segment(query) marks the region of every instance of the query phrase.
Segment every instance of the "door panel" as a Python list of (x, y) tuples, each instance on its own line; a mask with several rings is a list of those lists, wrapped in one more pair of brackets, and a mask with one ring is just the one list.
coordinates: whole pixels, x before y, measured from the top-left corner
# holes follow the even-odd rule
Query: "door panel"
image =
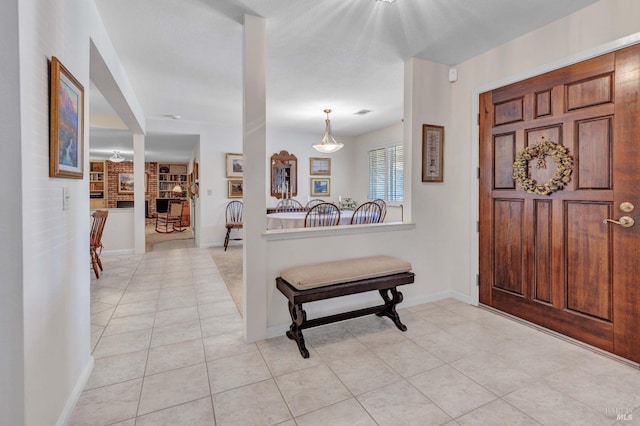
[[(640, 177), (640, 47), (634, 46), (482, 94), (480, 98), (480, 302), (640, 363), (640, 342), (635, 333), (640, 327), (640, 266)], [(566, 146), (573, 161), (571, 181), (561, 190), (545, 196), (527, 193), (517, 186), (512, 177), (512, 165), (519, 152), (543, 139)], [(529, 177), (539, 184), (549, 181), (557, 168), (553, 159), (547, 156), (543, 161), (529, 160)], [(639, 224), (627, 228), (602, 221), (608, 218), (618, 219), (622, 215), (632, 216)], [(618, 207), (626, 200), (638, 206), (630, 213), (622, 213)]]

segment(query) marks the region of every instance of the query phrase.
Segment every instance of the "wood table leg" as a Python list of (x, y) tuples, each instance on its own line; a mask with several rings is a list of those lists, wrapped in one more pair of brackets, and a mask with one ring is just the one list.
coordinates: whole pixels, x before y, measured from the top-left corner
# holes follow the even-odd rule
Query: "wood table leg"
[(303, 358), (309, 358), (309, 352), (306, 348), (303, 335), (302, 334), (302, 326), (306, 320), (306, 312), (302, 308), (302, 304), (297, 304), (295, 305), (289, 301), (288, 304), (290, 314), (292, 321), (289, 331), (285, 332), (288, 338), (296, 341), (299, 350)]
[[(385, 307), (383, 311), (376, 314), (378, 316), (385, 316), (391, 319), (397, 327), (399, 329), (406, 332), (407, 328), (400, 320), (399, 315), (396, 310), (396, 305), (402, 302), (403, 298), (402, 293), (398, 291), (395, 287), (388, 289), (384, 289), (378, 290), (385, 303)], [(388, 291), (391, 293), (392, 297), (389, 297)]]

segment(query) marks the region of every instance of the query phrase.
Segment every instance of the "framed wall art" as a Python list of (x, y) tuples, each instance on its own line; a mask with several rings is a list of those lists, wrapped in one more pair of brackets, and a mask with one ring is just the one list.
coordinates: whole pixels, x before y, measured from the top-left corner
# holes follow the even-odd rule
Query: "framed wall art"
[(51, 58), (50, 75), (50, 157), (49, 177), (83, 179), (83, 144), (84, 88), (55, 56)]
[(310, 158), (310, 165), (309, 167), (310, 171), (310, 175), (323, 176), (330, 176), (331, 172), (331, 158)]
[(243, 181), (241, 180), (228, 180), (228, 198), (242, 198), (243, 196)]
[(310, 196), (316, 197), (317, 196), (330, 196), (330, 178), (310, 178)]
[(422, 147), (422, 182), (443, 182), (444, 152), (444, 127), (435, 125), (423, 124)]
[(226, 178), (243, 178), (243, 155), (239, 153), (226, 153)]
[(123, 194), (134, 194), (134, 173), (118, 173), (118, 193)]

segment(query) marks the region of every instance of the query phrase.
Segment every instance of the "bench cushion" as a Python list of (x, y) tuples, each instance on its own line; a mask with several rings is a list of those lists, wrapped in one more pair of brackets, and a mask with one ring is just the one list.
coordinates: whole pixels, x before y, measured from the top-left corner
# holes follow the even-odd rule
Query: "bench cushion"
[(295, 267), (281, 271), (280, 277), (299, 290), (315, 288), (344, 282), (348, 282), (405, 272), (409, 272), (411, 268), (411, 263), (391, 256), (374, 256), (333, 261)]

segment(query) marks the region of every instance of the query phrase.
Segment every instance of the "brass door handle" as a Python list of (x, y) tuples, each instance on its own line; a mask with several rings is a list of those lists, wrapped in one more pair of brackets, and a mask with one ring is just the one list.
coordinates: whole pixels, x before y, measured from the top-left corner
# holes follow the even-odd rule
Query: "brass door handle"
[(608, 222), (616, 224), (626, 228), (632, 227), (635, 223), (634, 219), (632, 217), (628, 216), (622, 216), (619, 220), (609, 219), (605, 219), (604, 218), (603, 223), (607, 223)]

